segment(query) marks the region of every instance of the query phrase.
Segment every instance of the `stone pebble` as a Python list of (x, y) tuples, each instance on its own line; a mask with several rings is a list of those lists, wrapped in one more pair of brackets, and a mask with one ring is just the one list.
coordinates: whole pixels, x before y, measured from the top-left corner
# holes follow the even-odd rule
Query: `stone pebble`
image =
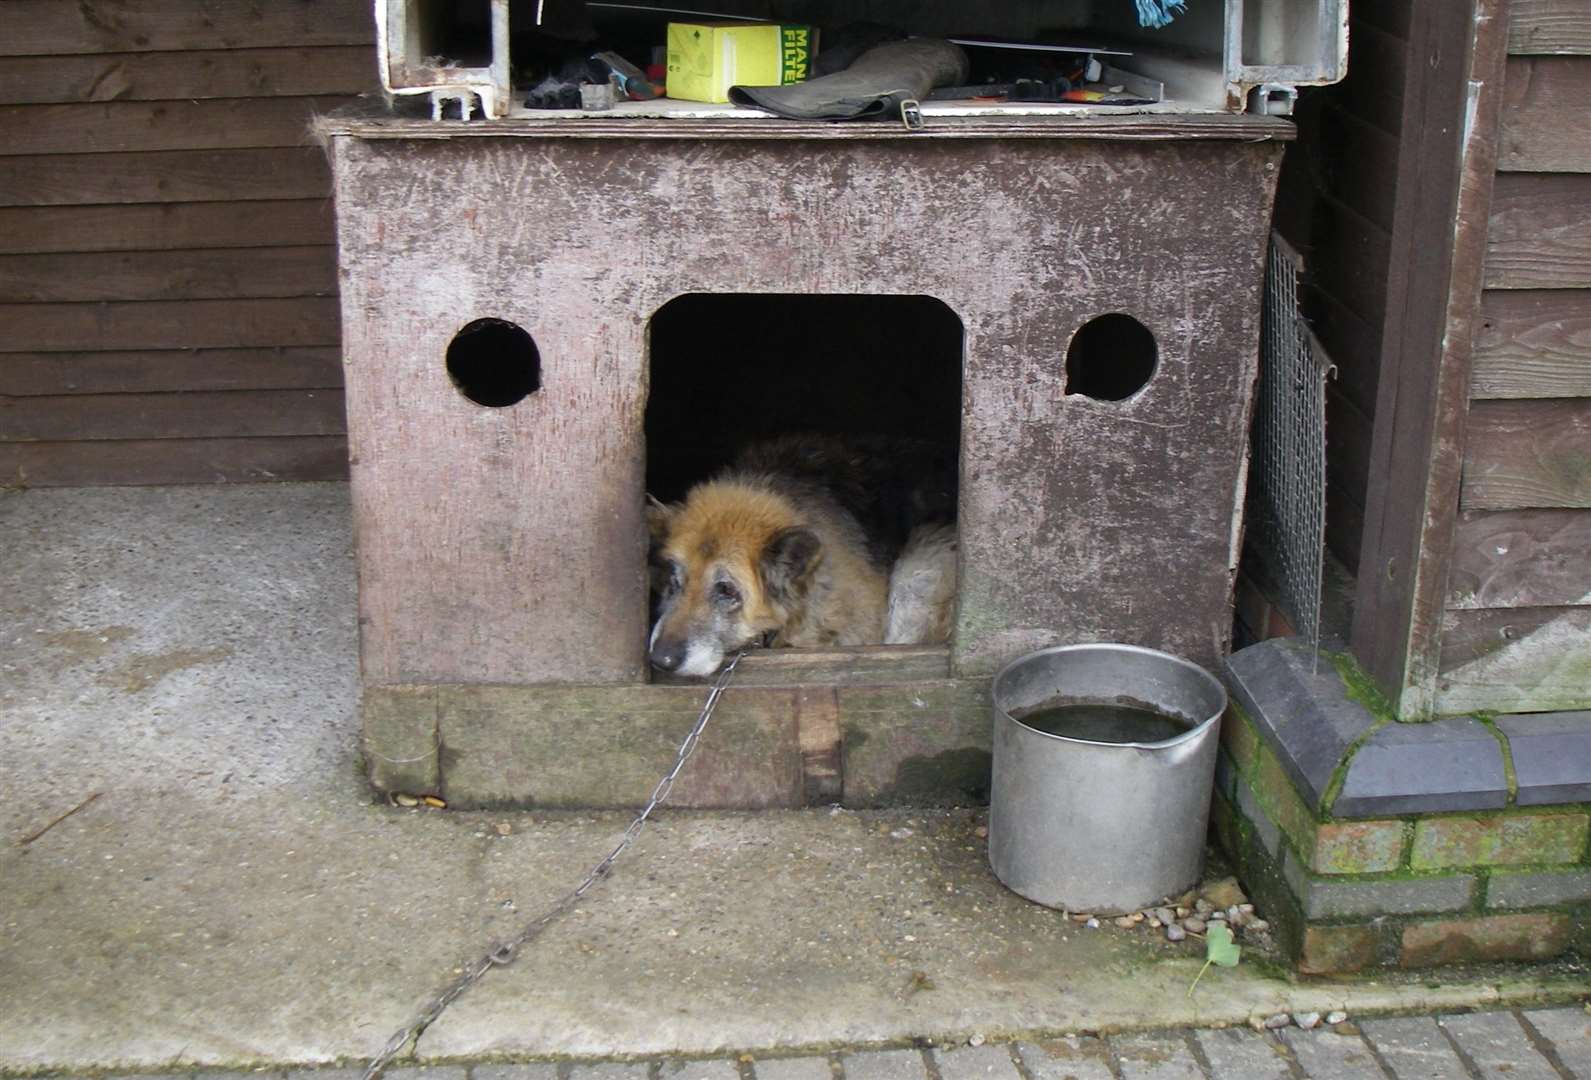
[(1248, 898), (1234, 877), (1225, 877), (1200, 888), (1201, 898), (1216, 908), (1225, 909), (1248, 902)]
[[(1225, 924), (1235, 930), (1262, 932), (1269, 929), (1269, 924), (1254, 914), (1255, 906), (1249, 902), (1234, 878), (1226, 878), (1199, 889), (1194, 889), (1163, 904), (1108, 919), (1115, 927), (1125, 930), (1146, 922), (1152, 929), (1164, 931), (1166, 940), (1174, 942), (1185, 940), (1188, 934), (1204, 934), (1212, 924)], [(1063, 912), (1062, 916), (1092, 929), (1100, 928), (1102, 920), (1087, 913)], [(909, 836), (911, 830), (897, 830)]]

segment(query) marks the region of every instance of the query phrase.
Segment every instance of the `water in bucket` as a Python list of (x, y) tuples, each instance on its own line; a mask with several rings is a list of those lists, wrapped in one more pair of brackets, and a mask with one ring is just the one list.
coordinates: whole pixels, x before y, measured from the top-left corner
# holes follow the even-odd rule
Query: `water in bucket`
[(1013, 719), (1038, 732), (1070, 739), (1107, 743), (1155, 743), (1179, 736), (1193, 726), (1185, 721), (1153, 710), (1116, 705), (1066, 701), (1048, 703), (1029, 709), (1013, 712)]

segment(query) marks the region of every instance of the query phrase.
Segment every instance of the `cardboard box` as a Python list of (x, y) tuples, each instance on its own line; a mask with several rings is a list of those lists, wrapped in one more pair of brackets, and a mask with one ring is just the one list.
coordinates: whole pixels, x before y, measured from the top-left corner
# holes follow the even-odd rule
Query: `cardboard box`
[(767, 86), (803, 82), (811, 73), (811, 62), (815, 54), (816, 33), (811, 26), (738, 22), (706, 22), (702, 23), (669, 23), (667, 34), (667, 97), (678, 99), (718, 103), (728, 102), (728, 89), (735, 85)]

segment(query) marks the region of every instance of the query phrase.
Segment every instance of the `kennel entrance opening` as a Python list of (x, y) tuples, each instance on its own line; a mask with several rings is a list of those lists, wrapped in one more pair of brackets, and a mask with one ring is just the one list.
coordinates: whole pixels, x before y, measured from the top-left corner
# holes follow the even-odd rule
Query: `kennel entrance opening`
[[(918, 295), (883, 295), (696, 293), (672, 298), (650, 318), (648, 338), (648, 398), (645, 421), (647, 495), (669, 504), (681, 502), (691, 487), (719, 474), (748, 448), (775, 438), (843, 439), (875, 458), (867, 464), (883, 473), (887, 461), (920, 463), (921, 476), (904, 467), (896, 475), (906, 485), (925, 484), (910, 501), (884, 492), (880, 501), (888, 521), (899, 525), (902, 543), (911, 523), (953, 520), (962, 400), (963, 326), (955, 312), (937, 298)], [(931, 486), (932, 506), (915, 501)], [(659, 615), (655, 605), (648, 618), (648, 631)], [(871, 663), (888, 662), (877, 649)], [(670, 676), (654, 669), (653, 681)]]
[(647, 492), (664, 501), (677, 500), (693, 484), (729, 464), (737, 452), (753, 442), (779, 435), (883, 436), (927, 442), (954, 459), (960, 442), (963, 327), (958, 315), (939, 299), (917, 295), (752, 294), (692, 294), (672, 298), (651, 317), (648, 338), (649, 389), (645, 421)]

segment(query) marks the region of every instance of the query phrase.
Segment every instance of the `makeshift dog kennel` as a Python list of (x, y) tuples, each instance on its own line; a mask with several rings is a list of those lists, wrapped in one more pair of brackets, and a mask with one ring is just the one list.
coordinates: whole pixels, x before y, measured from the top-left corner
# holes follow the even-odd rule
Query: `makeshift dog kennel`
[[(412, 2), (378, 7), (390, 86), (483, 103), (486, 118), (467, 121), (372, 110), (322, 122), (334, 165), (358, 565), (363, 729), (371, 780), (380, 791), (441, 794), (453, 805), (635, 805), (664, 771), (705, 696), (702, 685), (655, 681), (647, 669), (646, 415), (653, 316), (682, 296), (934, 298), (959, 320), (960, 583), (952, 644), (818, 652), (776, 649), (750, 655), (674, 795), (678, 804), (724, 806), (967, 801), (988, 782), (988, 679), (1007, 659), (1048, 644), (1109, 640), (1155, 646), (1215, 668), (1228, 648), (1271, 200), (1291, 122), (1262, 112), (1287, 100), (1292, 83), (1338, 77), (1345, 5), (1331, 0), (1193, 2), (1166, 50), (1143, 49), (1143, 75), (1167, 82), (1165, 102), (1126, 110), (924, 103), (920, 130), (896, 121), (828, 125), (660, 100), (593, 114), (534, 113), (503, 105), (507, 5), (480, 5), (474, 72), (420, 70), (441, 6)], [(1054, 25), (1125, 30), (1128, 0), (1014, 5), (980, 30), (1009, 36)], [(957, 15), (938, 10), (914, 28), (940, 34)], [(1137, 365), (1126, 387), (1095, 375)], [(753, 380), (760, 357), (749, 348), (739, 361)]]

